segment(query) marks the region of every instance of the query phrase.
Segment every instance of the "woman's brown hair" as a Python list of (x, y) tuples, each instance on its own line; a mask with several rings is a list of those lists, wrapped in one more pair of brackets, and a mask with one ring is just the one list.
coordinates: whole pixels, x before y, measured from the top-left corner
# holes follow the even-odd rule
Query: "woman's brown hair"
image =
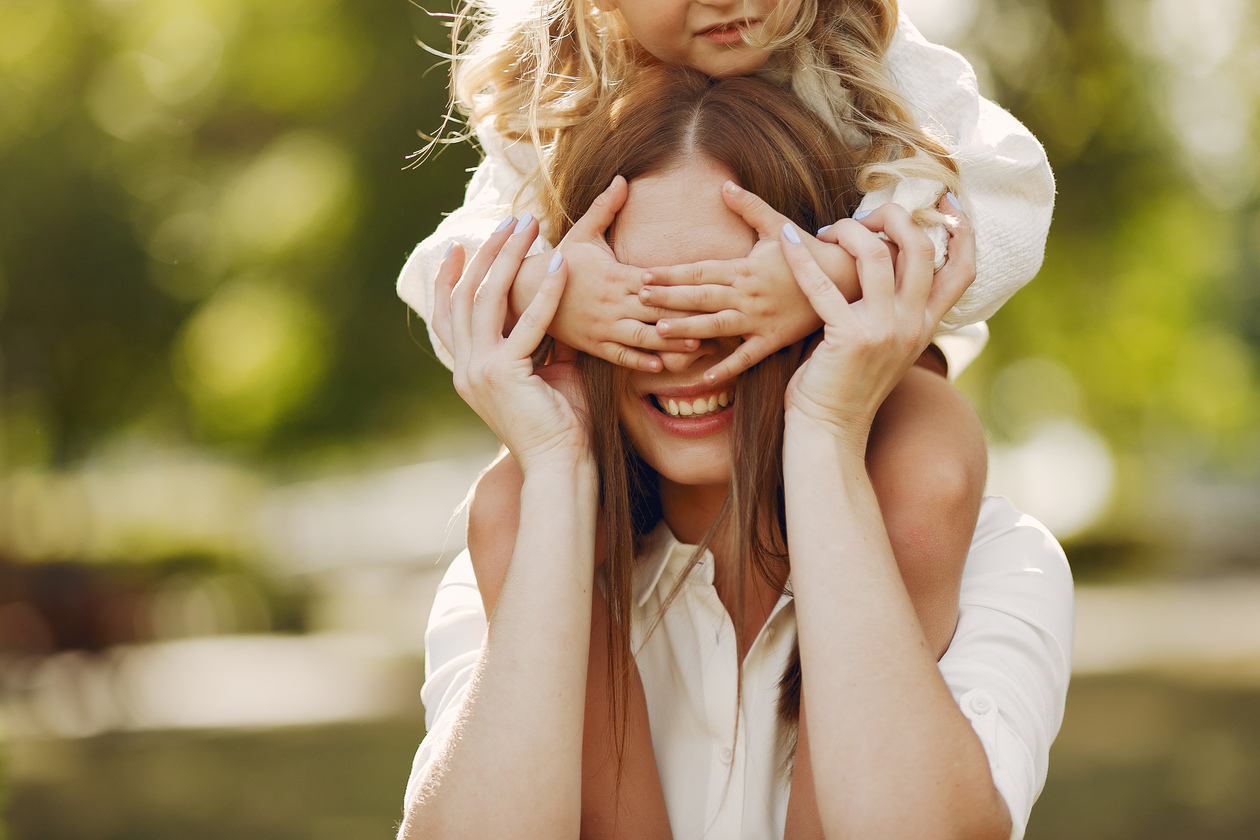
[[(697, 71), (656, 64), (629, 78), (609, 109), (563, 131), (551, 160), (555, 202), (544, 213), (551, 241), (559, 241), (619, 173), (629, 181), (696, 159), (723, 165), (738, 183), (809, 232), (844, 217), (856, 201), (854, 157), (845, 143), (821, 120), (782, 88), (750, 76), (713, 80)], [(777, 352), (739, 377), (733, 423), (731, 488), (721, 513), (690, 560), (692, 565), (720, 533), (734, 560), (737, 589), (735, 627), (743, 626), (744, 582), (749, 571), (782, 588), (787, 566), (782, 467), (783, 397), (797, 360), (790, 348)], [(615, 749), (618, 767), (624, 743), (630, 669), (634, 666), (629, 644), (633, 562), (641, 540), (661, 517), (655, 474), (635, 453), (619, 422), (619, 399), (626, 385), (625, 371), (599, 359), (580, 354), (578, 365), (588, 396), (594, 449), (601, 474), (601, 518), (608, 603)], [(783, 684), (779, 715), (794, 724), (798, 710), (799, 662), (795, 657)]]

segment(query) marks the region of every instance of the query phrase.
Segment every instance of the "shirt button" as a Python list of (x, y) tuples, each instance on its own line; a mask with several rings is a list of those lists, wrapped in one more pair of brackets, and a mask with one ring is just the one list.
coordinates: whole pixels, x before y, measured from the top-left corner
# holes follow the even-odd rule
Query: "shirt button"
[(720, 757), (723, 764), (729, 765), (731, 762), (733, 753), (730, 747), (723, 747), (720, 752)]
[(970, 706), (973, 712), (980, 715), (988, 713), (993, 707), (991, 700), (986, 695), (976, 695), (970, 699)]

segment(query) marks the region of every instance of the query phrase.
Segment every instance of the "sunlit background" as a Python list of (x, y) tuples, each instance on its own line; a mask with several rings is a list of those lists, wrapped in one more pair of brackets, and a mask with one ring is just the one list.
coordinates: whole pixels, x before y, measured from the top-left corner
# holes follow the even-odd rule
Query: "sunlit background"
[[(423, 722), (418, 698), (427, 605), (445, 562), (463, 545), (458, 503), (497, 443), (458, 399), (392, 286), (406, 254), (459, 200), (474, 151), (452, 146), (417, 169), (404, 168), (445, 107), (445, 70), (416, 41), (441, 47), (446, 30), (409, 0), (0, 0), (0, 793), (10, 838), (361, 838), (390, 836)], [(1076, 681), (1029, 838), (1252, 838), (1260, 836), (1260, 196), (1260, 9), (1246, 0), (903, 0), (925, 34), (969, 56), (985, 93), (1008, 107), (1044, 141), (1059, 182), (1056, 216), (1043, 272), (991, 321), (992, 344), (959, 382), (983, 415), (991, 445), (991, 488), (1045, 521), (1066, 544), (1079, 583)]]

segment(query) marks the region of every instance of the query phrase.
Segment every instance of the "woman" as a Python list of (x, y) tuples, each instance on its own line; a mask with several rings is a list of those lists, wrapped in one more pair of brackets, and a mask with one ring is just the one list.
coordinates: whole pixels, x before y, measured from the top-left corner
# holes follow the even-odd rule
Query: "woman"
[[(1043, 532), (1000, 505), (987, 504), (969, 564), (958, 636), (939, 669), (896, 570), (862, 460), (875, 409), (918, 355), (961, 288), (932, 288), (930, 248), (908, 216), (881, 209), (874, 223), (901, 248), (895, 269), (882, 242), (858, 223), (841, 222), (838, 236), (860, 262), (863, 300), (847, 305), (787, 226), (781, 242), (805, 293), (828, 326), (812, 356), (792, 347), (741, 377), (733, 393), (702, 387), (699, 374), (732, 350), (728, 342), (704, 342), (693, 352), (669, 356), (664, 373), (615, 376), (583, 361), (583, 388), (570, 364), (553, 365), (534, 378), (529, 358), (558, 300), (565, 267), (557, 260), (542, 294), (507, 339), (501, 339), (505, 296), (535, 229), (498, 233), (476, 256), (434, 323), (457, 357), (456, 386), (506, 443), (525, 473), (518, 533), (507, 570), (477, 569), (491, 626), (480, 654), (439, 651), (444, 621), (462, 619), (440, 596), (431, 628), (426, 705), (437, 716), (416, 760), (404, 836), (564, 836), (621, 830), (625, 836), (996, 836), (1018, 835), (1044, 774), (1044, 756), (1061, 714), (1070, 639), (1070, 582), (1057, 549)], [(746, 254), (753, 232), (718, 196), (728, 178), (750, 185), (767, 156), (698, 155), (686, 137), (631, 180), (630, 195), (609, 235), (618, 258), (630, 264), (666, 264)], [(784, 184), (757, 187), (802, 226), (833, 217), (843, 188), (816, 197), (830, 154), (819, 164), (785, 168)], [(604, 601), (593, 593), (597, 494), (602, 477), (606, 564), (602, 572), (613, 614), (612, 655), (600, 650)], [(607, 181), (558, 175), (559, 219), (578, 216)], [(791, 664), (792, 635), (800, 635), (799, 691), (777, 684)], [(796, 767), (789, 778), (782, 759), (800, 705)], [(612, 668), (614, 725), (601, 727), (608, 700), (596, 701)], [(802, 162), (819, 152), (813, 137), (797, 141)], [(638, 667), (621, 672), (627, 636)], [(457, 253), (444, 269), (447, 287), (459, 276)], [(617, 813), (620, 824), (592, 823), (593, 813)], [(612, 806), (590, 792), (601, 785), (613, 791)], [(790, 544), (793, 599), (785, 593)], [(746, 133), (758, 136), (758, 121), (749, 113)], [(475, 601), (462, 613), (476, 628)], [(571, 158), (570, 175), (591, 162)], [(694, 95), (686, 83), (670, 95)]]

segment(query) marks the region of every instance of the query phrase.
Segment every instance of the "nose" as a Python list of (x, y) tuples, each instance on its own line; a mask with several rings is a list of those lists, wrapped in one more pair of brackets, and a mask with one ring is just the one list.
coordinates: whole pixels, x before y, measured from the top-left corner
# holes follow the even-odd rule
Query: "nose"
[(706, 369), (716, 363), (724, 353), (721, 343), (714, 339), (701, 340), (695, 350), (682, 352), (659, 352), (665, 371), (673, 373), (685, 373), (699, 368)]

